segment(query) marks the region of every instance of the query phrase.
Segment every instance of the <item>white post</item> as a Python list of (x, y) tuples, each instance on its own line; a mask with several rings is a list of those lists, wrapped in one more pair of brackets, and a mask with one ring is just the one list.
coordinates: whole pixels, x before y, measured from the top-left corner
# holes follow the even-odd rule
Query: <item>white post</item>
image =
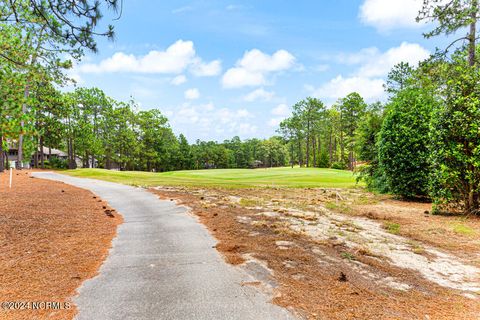
[(12, 187), (12, 180), (13, 172), (13, 168), (10, 168), (10, 175), (9, 186), (11, 190)]

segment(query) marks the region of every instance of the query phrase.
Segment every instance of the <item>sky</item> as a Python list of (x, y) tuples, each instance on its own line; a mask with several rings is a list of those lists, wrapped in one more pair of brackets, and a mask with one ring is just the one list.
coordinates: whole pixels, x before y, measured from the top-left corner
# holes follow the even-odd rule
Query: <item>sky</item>
[(387, 74), (394, 65), (402, 61), (416, 64), (434, 52), (436, 47), (445, 47), (446, 39), (424, 39), (421, 33), (431, 29), (431, 25), (414, 21), (423, 0), (264, 0), (260, 1), (204, 0), (168, 1), (140, 0), (124, 0), (121, 18), (115, 21), (108, 13), (102, 22), (115, 24), (116, 40), (98, 39), (98, 53), (87, 53), (70, 73), (79, 86), (101, 88), (108, 95), (123, 102), (134, 98), (142, 110), (156, 108), (168, 117), (175, 134), (183, 133), (193, 143), (196, 139), (222, 141), (238, 135), (243, 139), (255, 137), (262, 138), (274, 135), (279, 123), (291, 114), (291, 106), (308, 96), (317, 97), (329, 107), (339, 99), (354, 91), (360, 93), (368, 103), (386, 100), (383, 86)]

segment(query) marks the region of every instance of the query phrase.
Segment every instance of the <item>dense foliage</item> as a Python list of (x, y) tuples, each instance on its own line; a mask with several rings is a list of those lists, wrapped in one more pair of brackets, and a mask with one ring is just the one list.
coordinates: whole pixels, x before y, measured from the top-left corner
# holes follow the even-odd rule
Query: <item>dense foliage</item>
[(379, 166), (386, 178), (386, 188), (394, 193), (405, 197), (426, 196), (428, 192), (428, 184), (430, 172), (429, 155), (429, 144), (428, 140), (430, 117), (435, 104), (431, 95), (425, 94), (424, 90), (416, 88), (409, 88), (398, 92), (388, 105), (384, 121), (378, 137), (378, 156)]

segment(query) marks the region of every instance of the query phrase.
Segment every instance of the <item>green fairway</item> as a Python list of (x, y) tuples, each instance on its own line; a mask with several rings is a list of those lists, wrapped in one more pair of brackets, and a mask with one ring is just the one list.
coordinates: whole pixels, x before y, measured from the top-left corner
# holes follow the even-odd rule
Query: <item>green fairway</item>
[(81, 169), (65, 171), (63, 173), (73, 176), (99, 179), (103, 180), (131, 185), (150, 186), (173, 185), (177, 186), (222, 187), (231, 188), (254, 187), (314, 187), (337, 188), (349, 188), (357, 186), (354, 175), (350, 171), (346, 171), (330, 169), (306, 168), (270, 168), (266, 169), (217, 169), (167, 172), (163, 173), (112, 171), (100, 169)]

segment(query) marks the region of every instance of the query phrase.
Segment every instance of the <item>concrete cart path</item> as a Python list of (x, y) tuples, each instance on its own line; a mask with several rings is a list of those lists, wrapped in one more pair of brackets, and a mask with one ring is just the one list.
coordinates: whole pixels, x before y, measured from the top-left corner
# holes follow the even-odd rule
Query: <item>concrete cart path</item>
[(59, 181), (92, 191), (123, 215), (124, 223), (119, 226), (117, 236), (113, 241), (113, 246), (97, 277), (86, 281), (79, 289), (79, 295), (73, 299), (79, 309), (78, 319), (156, 319), (240, 319), (244, 320), (251, 319), (295, 319), (288, 311), (270, 303), (270, 298), (251, 287), (240, 285), (245, 281), (253, 280), (239, 269), (225, 263), (213, 246), (216, 242), (196, 219), (188, 214), (185, 208), (177, 206), (172, 202), (159, 200), (155, 195), (143, 189), (119, 184), (89, 179), (76, 178), (48, 172), (35, 172), (35, 177)]

